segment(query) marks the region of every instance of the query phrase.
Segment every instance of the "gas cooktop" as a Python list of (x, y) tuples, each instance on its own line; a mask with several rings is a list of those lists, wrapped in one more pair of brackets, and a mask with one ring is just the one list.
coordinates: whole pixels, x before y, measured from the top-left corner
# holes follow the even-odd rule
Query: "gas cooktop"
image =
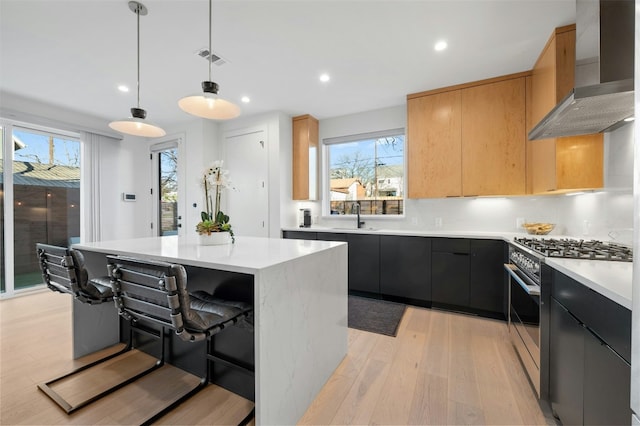
[(633, 258), (632, 248), (624, 245), (594, 240), (561, 239), (545, 238), (536, 239), (532, 238), (519, 238), (515, 237), (514, 242), (528, 248), (546, 257), (554, 257), (578, 259), (618, 261), (631, 262)]

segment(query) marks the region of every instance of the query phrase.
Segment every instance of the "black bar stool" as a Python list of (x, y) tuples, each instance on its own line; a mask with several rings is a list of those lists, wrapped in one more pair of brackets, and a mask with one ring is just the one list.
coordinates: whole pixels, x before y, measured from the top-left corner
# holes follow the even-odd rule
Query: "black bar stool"
[[(99, 365), (111, 360), (112, 365), (125, 361), (125, 357), (133, 355), (130, 335), (128, 344), (121, 350), (43, 383), (38, 384), (38, 388), (42, 391), (61, 407), (68, 414), (95, 401), (137, 379), (162, 365), (158, 361), (149, 356), (144, 358), (144, 363), (137, 368), (133, 369), (131, 374), (93, 386), (90, 385), (99, 381), (101, 372)], [(93, 305), (112, 301), (113, 295), (111, 288), (110, 278), (106, 276), (89, 279), (87, 270), (84, 265), (84, 257), (80, 251), (69, 248), (37, 243), (36, 248), (44, 281), (52, 291), (71, 295), (80, 302)], [(88, 389), (84, 398), (79, 397), (73, 392), (66, 396), (64, 391), (58, 391), (58, 386), (64, 387), (64, 383), (69, 383), (74, 380), (79, 388), (85, 387)], [(135, 359), (142, 359), (142, 354)]]
[[(187, 290), (187, 276), (185, 268), (181, 265), (164, 262), (136, 259), (119, 256), (107, 256), (108, 269), (115, 303), (121, 316), (131, 322), (133, 327), (137, 321), (155, 323), (165, 329), (173, 330), (182, 340), (189, 342), (202, 341), (238, 323), (252, 320), (253, 307), (246, 302), (225, 300), (204, 292), (196, 292), (191, 296)], [(166, 414), (172, 409), (207, 385), (209, 381), (209, 362), (207, 362), (207, 376), (202, 378), (199, 385), (146, 421), (145, 424), (149, 424)], [(253, 370), (243, 365), (235, 364), (230, 359), (222, 359), (213, 355), (207, 355), (208, 360), (218, 361), (252, 374)], [(254, 409), (239, 423), (246, 424), (253, 418)], [(164, 334), (161, 330), (162, 344), (162, 362), (164, 362)]]

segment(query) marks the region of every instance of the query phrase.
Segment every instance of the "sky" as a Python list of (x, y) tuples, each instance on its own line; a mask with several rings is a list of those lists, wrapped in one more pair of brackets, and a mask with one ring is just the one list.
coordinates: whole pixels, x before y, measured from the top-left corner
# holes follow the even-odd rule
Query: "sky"
[[(376, 139), (330, 145), (330, 168), (338, 168), (342, 158), (346, 156), (352, 158), (359, 151), (362, 158), (373, 159), (375, 150), (374, 146)], [(404, 135), (396, 137), (397, 141), (395, 147), (389, 145), (382, 142), (378, 143), (377, 150), (378, 165), (402, 165), (404, 160), (403, 152), (404, 148)]]
[[(14, 152), (14, 160), (19, 161), (28, 161), (37, 162), (37, 158), (42, 163), (49, 163), (49, 135), (14, 129), (14, 134), (26, 147), (19, 149)], [(64, 139), (59, 136), (54, 136), (54, 164), (73, 166), (80, 166), (80, 143), (76, 140)]]

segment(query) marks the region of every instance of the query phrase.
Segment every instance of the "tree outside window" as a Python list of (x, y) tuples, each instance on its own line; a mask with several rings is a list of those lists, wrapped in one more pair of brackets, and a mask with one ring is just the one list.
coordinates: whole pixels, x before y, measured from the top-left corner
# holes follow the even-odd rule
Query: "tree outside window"
[(354, 204), (360, 204), (361, 214), (380, 215), (403, 215), (404, 199), (404, 147), (405, 137), (403, 133), (389, 135), (385, 134), (378, 137), (374, 134), (363, 138), (340, 138), (345, 141), (329, 143), (329, 179), (331, 214), (351, 214), (355, 212)]

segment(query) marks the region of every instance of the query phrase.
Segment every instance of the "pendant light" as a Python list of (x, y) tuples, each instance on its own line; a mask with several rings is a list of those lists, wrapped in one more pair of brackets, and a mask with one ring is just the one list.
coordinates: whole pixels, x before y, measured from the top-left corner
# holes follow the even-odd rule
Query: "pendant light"
[(129, 9), (135, 13), (137, 17), (137, 107), (131, 108), (131, 113), (132, 117), (126, 118), (109, 123), (109, 127), (119, 132), (136, 136), (149, 137), (160, 137), (166, 135), (166, 132), (161, 128), (145, 120), (146, 118), (146, 111), (140, 107), (140, 15), (147, 16), (148, 10), (144, 5), (136, 1), (129, 1), (128, 5)]
[(181, 109), (190, 114), (200, 117), (209, 119), (220, 120), (232, 119), (240, 115), (240, 108), (236, 105), (217, 96), (219, 87), (217, 83), (211, 81), (212, 49), (211, 50), (212, 28), (212, 0), (209, 0), (209, 77), (208, 81), (203, 81), (202, 84), (203, 93), (185, 97), (179, 100), (178, 104)]

